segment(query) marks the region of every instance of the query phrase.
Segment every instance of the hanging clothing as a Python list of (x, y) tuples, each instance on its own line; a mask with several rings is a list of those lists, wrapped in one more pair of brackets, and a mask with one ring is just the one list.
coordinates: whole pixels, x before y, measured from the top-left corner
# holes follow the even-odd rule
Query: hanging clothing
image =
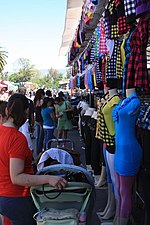
[(127, 33), (131, 26), (128, 24), (127, 23), (127, 19), (125, 15), (124, 2), (123, 0), (120, 0), (120, 2), (117, 7), (117, 11), (118, 19), (117, 23), (118, 25), (118, 34), (121, 35)]
[(138, 118), (138, 127), (141, 128), (145, 129), (150, 130), (150, 102), (145, 103), (143, 106), (142, 106), (140, 110), (140, 114)]
[(99, 25), (100, 29), (100, 33), (99, 46), (99, 52), (100, 56), (103, 55), (104, 55), (108, 54), (108, 50), (106, 44), (106, 37), (105, 30), (104, 19), (105, 18), (101, 17)]
[(115, 9), (114, 7), (113, 12), (111, 16), (111, 22), (110, 20), (111, 26), (111, 39), (118, 39), (120, 36), (118, 30), (118, 24), (117, 23), (118, 17), (116, 7)]
[(107, 39), (111, 39), (111, 30), (110, 17), (110, 13), (108, 9), (106, 9), (104, 15), (105, 25), (105, 29), (106, 37)]
[(91, 67), (88, 71), (88, 89), (92, 90), (93, 88), (93, 78), (92, 69)]
[(111, 59), (113, 53), (114, 47), (114, 40), (112, 39), (107, 39), (106, 42), (107, 49), (110, 56)]
[(150, 14), (150, 1), (148, 0), (135, 0), (136, 4), (135, 7), (136, 5), (136, 15), (139, 16), (143, 15), (144, 13), (144, 15), (148, 14), (146, 15)]
[(148, 19), (144, 18), (140, 18), (139, 21), (137, 28), (134, 31), (131, 37), (130, 45), (131, 47), (131, 54), (129, 58), (127, 70), (127, 79), (126, 88), (129, 88), (136, 87), (140, 88), (148, 93), (149, 91), (149, 85), (148, 74), (147, 65), (146, 50), (148, 42)]
[(121, 37), (118, 41), (117, 39), (117, 53), (116, 68), (116, 74), (118, 79), (123, 77), (123, 68), (121, 56), (121, 45), (123, 40), (122, 39)]
[(117, 56), (117, 52), (118, 40), (114, 40), (114, 46), (113, 53), (109, 61), (108, 66), (106, 72), (106, 76), (107, 80), (109, 78), (117, 78), (116, 75), (116, 66)]
[(132, 24), (136, 21), (136, 17), (135, 4), (135, 0), (124, 0), (124, 2), (125, 14), (127, 18), (127, 22), (128, 24)]
[(126, 83), (127, 77), (127, 73), (128, 69), (127, 71), (129, 59), (131, 54), (131, 48), (130, 43), (131, 37), (133, 32), (136, 27), (134, 26), (133, 26), (129, 33), (129, 34), (125, 40), (124, 43), (125, 59), (124, 63), (123, 78), (123, 84), (122, 91), (123, 95), (125, 95)]

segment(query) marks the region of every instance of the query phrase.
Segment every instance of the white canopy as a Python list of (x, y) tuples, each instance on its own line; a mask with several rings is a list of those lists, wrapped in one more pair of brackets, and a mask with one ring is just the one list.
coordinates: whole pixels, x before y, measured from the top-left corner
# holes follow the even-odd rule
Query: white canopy
[(70, 45), (71, 44), (73, 39), (75, 35), (75, 32), (78, 26), (79, 22), (81, 18), (82, 7), (83, 5), (83, 0), (67, 0), (67, 6), (66, 15), (64, 31), (62, 37), (62, 43), (60, 48), (59, 55), (62, 56), (66, 55), (69, 49)]

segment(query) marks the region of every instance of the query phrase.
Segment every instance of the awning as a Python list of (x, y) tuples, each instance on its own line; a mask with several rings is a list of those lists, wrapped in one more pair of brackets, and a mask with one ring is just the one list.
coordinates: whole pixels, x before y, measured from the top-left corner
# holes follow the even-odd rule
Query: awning
[(82, 8), (83, 4), (83, 0), (67, 0), (67, 6), (66, 15), (64, 31), (62, 37), (62, 43), (59, 51), (59, 55), (62, 56), (66, 55), (69, 49), (70, 45), (71, 44), (73, 39), (75, 35), (75, 32), (78, 26), (79, 22), (81, 18)]
[(8, 86), (0, 83), (0, 89), (5, 88), (9, 87)]

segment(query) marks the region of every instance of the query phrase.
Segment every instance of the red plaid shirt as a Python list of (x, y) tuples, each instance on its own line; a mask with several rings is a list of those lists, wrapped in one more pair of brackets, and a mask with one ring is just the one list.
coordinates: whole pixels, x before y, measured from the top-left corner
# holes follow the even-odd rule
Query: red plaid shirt
[(131, 44), (130, 42), (131, 48), (131, 53), (128, 64), (127, 73), (127, 77), (126, 88), (138, 87), (139, 88), (143, 89), (147, 94), (149, 91), (149, 86), (148, 73), (147, 66), (146, 49), (148, 41), (148, 19), (144, 18), (140, 18), (139, 21), (137, 28), (136, 28), (131, 37)]

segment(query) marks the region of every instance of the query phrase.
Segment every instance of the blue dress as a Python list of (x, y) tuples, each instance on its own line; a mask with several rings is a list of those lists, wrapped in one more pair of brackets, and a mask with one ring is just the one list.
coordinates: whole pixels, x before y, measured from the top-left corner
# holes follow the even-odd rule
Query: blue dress
[(136, 94), (137, 93), (135, 93), (130, 96), (124, 100), (121, 100), (119, 104), (115, 107), (112, 114), (114, 122), (115, 122), (116, 135), (115, 139), (116, 145), (116, 150), (114, 160), (114, 168), (117, 173), (122, 176), (135, 176), (137, 173), (139, 169), (141, 163), (142, 157), (142, 149), (137, 139), (135, 130), (137, 118), (138, 118), (140, 107), (140, 102)]

